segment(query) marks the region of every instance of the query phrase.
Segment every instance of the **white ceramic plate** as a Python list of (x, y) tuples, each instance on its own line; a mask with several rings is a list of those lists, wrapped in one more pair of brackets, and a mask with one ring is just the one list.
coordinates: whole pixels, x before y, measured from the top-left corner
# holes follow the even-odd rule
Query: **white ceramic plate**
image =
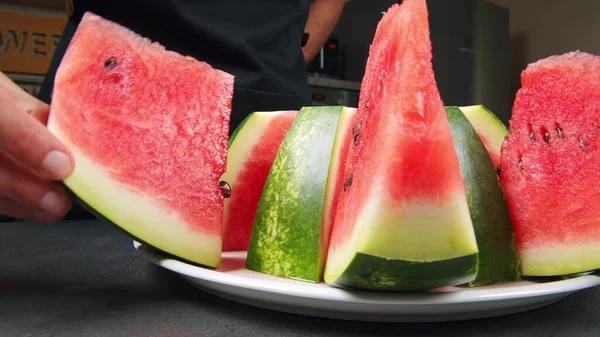
[(222, 267), (218, 270), (204, 269), (166, 256), (149, 247), (134, 241), (134, 247), (143, 257), (156, 264), (178, 274), (194, 285), (208, 292), (223, 298), (252, 306), (284, 312), (303, 315), (348, 320), (390, 322), (427, 322), (463, 320), (506, 315), (531, 310), (554, 303), (577, 291), (592, 287), (600, 284), (600, 276), (592, 274), (584, 275), (557, 281), (540, 282), (524, 281), (501, 285), (470, 288), (450, 287), (427, 293), (385, 293), (341, 290), (323, 283), (317, 284), (271, 276), (245, 269), (246, 252), (223, 253)]

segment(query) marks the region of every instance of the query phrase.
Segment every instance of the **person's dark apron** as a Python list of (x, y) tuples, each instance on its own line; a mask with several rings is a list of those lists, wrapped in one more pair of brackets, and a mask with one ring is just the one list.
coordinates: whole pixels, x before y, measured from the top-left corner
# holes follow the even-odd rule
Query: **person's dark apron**
[[(160, 43), (169, 49), (208, 63), (212, 66), (235, 75), (235, 84), (231, 115), (230, 134), (248, 114), (255, 111), (296, 110), (311, 104), (307, 78), (306, 66), (301, 49), (303, 33), (311, 0), (119, 0), (73, 0), (72, 10), (38, 96), (43, 101), (51, 104), (51, 94), (56, 70), (83, 13), (89, 11), (120, 24), (147, 38)], [(75, 205), (67, 217), (88, 217), (87, 213)]]

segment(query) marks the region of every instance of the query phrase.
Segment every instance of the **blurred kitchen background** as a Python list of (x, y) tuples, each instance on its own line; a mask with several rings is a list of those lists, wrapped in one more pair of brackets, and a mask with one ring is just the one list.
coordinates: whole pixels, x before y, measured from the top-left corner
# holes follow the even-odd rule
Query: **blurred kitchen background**
[[(584, 0), (565, 1), (555, 0), (428, 0), (433, 49), (433, 63), (440, 92), (446, 105), (483, 104), (491, 108), (506, 124), (509, 120), (512, 101), (519, 86), (519, 74), (528, 63), (547, 56), (577, 49), (600, 54), (600, 21), (596, 19), (600, 11), (600, 1)], [(357, 105), (359, 89), (371, 40), (383, 11), (398, 0), (353, 0), (348, 2), (330, 40), (311, 64), (307, 65), (314, 105), (330, 104)], [(0, 70), (6, 73), (29, 92), (36, 94), (52, 55), (53, 46), (59, 41), (64, 22), (65, 0), (0, 0)]]
[[(428, 0), (435, 75), (442, 98), (446, 105), (484, 104), (497, 114), (504, 123), (508, 123), (514, 95), (520, 86), (519, 74), (527, 64), (548, 56), (578, 49), (600, 55), (600, 1), (588, 0)], [(351, 0), (346, 6), (332, 37), (332, 44), (326, 44), (323, 50), (325, 69), (321, 70), (319, 57), (314, 61), (318, 63), (308, 68), (313, 71), (312, 84), (314, 104), (339, 104), (356, 105), (358, 90), (362, 77), (370, 43), (382, 12), (398, 1), (384, 0)], [(329, 76), (343, 81), (329, 81), (322, 79)], [(327, 49), (331, 46), (336, 46), (335, 52)]]

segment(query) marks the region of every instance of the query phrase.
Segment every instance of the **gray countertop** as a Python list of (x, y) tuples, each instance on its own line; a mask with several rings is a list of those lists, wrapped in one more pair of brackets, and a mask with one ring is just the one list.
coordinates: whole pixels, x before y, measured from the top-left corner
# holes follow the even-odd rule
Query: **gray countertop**
[(49, 225), (24, 222), (0, 223), (0, 336), (189, 336), (265, 337), (276, 336), (455, 336), (511, 337), (518, 336), (543, 337), (600, 337), (600, 320), (596, 318), (600, 310), (600, 287), (579, 292), (558, 303), (533, 311), (503, 317), (452, 323), (393, 324), (350, 322), (313, 318), (275, 312), (234, 303), (208, 294), (190, 285), (171, 273), (148, 262), (134, 251), (131, 240), (112, 226), (102, 222), (73, 220)]

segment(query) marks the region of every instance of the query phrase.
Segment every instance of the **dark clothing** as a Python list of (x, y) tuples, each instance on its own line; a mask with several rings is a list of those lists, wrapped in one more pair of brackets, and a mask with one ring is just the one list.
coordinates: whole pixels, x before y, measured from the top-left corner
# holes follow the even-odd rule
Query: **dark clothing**
[[(89, 11), (120, 24), (147, 38), (160, 43), (169, 49), (195, 58), (234, 75), (235, 79), (230, 130), (230, 134), (250, 112), (254, 111), (283, 110), (297, 110), (311, 104), (306, 67), (301, 48), (303, 32), (308, 15), (310, 0), (99, 0), (74, 0), (73, 11), (67, 23), (60, 43), (57, 48), (39, 95), (41, 100), (50, 103), (53, 82), (56, 70), (83, 13)], [(90, 216), (75, 204), (66, 218), (80, 218)]]

